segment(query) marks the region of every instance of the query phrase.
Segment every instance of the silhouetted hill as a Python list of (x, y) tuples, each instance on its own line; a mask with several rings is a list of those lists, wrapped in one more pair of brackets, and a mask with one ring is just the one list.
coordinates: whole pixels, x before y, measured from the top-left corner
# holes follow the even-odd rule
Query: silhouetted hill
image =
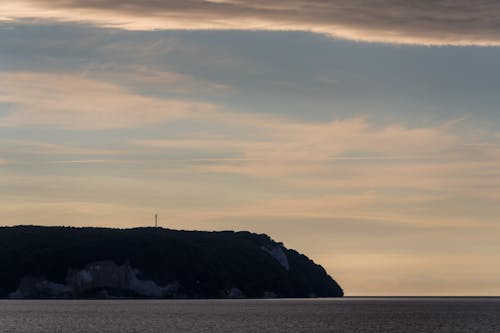
[(62, 298), (85, 297), (150, 297), (154, 298), (271, 297), (330, 297), (343, 295), (342, 289), (323, 269), (305, 256), (273, 241), (268, 235), (228, 231), (218, 232), (180, 231), (158, 228), (115, 229), (97, 228), (18, 226), (14, 227), (0, 227), (0, 297), (27, 298), (53, 297)]

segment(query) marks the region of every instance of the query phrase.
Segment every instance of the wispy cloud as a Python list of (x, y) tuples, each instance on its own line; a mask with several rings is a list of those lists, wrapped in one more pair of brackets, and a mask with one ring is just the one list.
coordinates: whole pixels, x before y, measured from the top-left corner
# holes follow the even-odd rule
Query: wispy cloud
[(226, 91), (229, 87), (221, 83), (209, 82), (180, 73), (170, 71), (166, 71), (161, 68), (139, 64), (125, 65), (114, 63), (90, 63), (82, 73), (86, 78), (113, 83), (119, 82), (120, 85), (134, 89), (148, 91), (150, 94), (155, 93), (181, 94), (196, 93), (217, 92)]
[(212, 105), (188, 101), (161, 99), (135, 94), (121, 87), (108, 83), (93, 80), (80, 76), (30, 72), (2, 72), (0, 76), (0, 81), (7, 83), (0, 87), (0, 102), (7, 103), (11, 105), (6, 116), (0, 118), (0, 126), (7, 127), (38, 125), (45, 125), (63, 128), (85, 130), (93, 129), (97, 130), (102, 129), (137, 127), (196, 114), (198, 116), (213, 109)]
[(25, 0), (13, 0), (0, 4), (1, 19), (8, 21), (29, 18), (92, 23), (100, 26), (136, 30), (171, 29), (225, 29), (309, 31), (352, 40), (374, 42), (434, 45), (500, 45), (500, 34), (498, 28), (500, 21), (497, 14), (500, 10), (500, 4), (493, 0), (469, 1), (465, 0), (449, 1), (428, 1), (410, 2), (402, 0), (381, 1), (345, 0), (289, 0), (285, 1), (271, 0), (246, 1), (242, 0), (220, 1), (207, 0), (203, 1), (192, 0), (142, 1), (129, 0), (123, 1), (103, 1), (81, 0), (54, 1), (44, 0), (31, 1)]
[(118, 149), (107, 149), (103, 147), (97, 148), (77, 147), (59, 143), (51, 143), (35, 141), (23, 140), (7, 139), (0, 142), (0, 153), (35, 155), (67, 155), (90, 156), (117, 155), (130, 154), (130, 150)]
[[(263, 173), (269, 175), (295, 174), (325, 171), (331, 168), (334, 161), (393, 160), (409, 160), (413, 162), (415, 158), (426, 159), (432, 158), (448, 149), (458, 142), (457, 138), (443, 127), (411, 129), (400, 125), (380, 126), (371, 125), (365, 118), (354, 118), (321, 123), (292, 121), (283, 117), (234, 114), (219, 112), (219, 121), (241, 129), (235, 137), (205, 135), (203, 139), (169, 139), (137, 140), (134, 144), (157, 149), (162, 148), (231, 153), (236, 158), (232, 160), (228, 159), (227, 163), (207, 166), (207, 170), (225, 172), (246, 173), (256, 175)], [(257, 132), (259, 137), (252, 136), (247, 139), (240, 133)]]
[[(236, 132), (212, 137), (208, 131), (201, 140), (194, 137), (158, 139), (141, 139), (131, 141), (132, 146), (167, 155), (178, 150), (195, 157), (220, 157), (211, 159), (185, 160), (183, 165), (187, 172), (246, 176), (283, 182), (299, 191), (304, 190), (359, 191), (423, 191), (432, 196), (439, 192), (445, 197), (458, 195), (477, 199), (498, 200), (498, 170), (500, 166), (499, 141), (491, 141), (485, 146), (478, 138), (473, 145), (470, 139), (457, 131), (452, 122), (435, 127), (411, 128), (401, 125), (375, 126), (363, 118), (354, 118), (323, 123), (299, 122), (280, 117), (262, 116), (247, 117), (243, 114), (231, 114), (219, 113), (219, 122), (229, 124)], [(391, 200), (397, 201), (397, 197), (390, 195)], [(291, 203), (288, 207), (297, 207)], [(254, 132), (254, 136), (246, 134)], [(332, 206), (326, 203), (324, 207)], [(324, 214), (329, 215), (328, 209)]]
[(28, 72), (2, 72), (0, 79), (8, 84), (0, 86), (0, 102), (9, 103), (8, 113), (0, 118), (0, 126), (8, 127), (43, 126), (84, 131), (140, 127), (173, 121), (183, 122), (183, 128), (174, 135), (167, 133), (150, 138), (144, 133), (124, 141), (118, 146), (109, 144), (105, 147), (69, 145), (10, 139), (0, 145), (2, 153), (22, 161), (22, 156), (45, 156), (40, 161), (62, 164), (124, 164), (139, 158), (144, 165), (135, 172), (164, 173), (230, 175), (260, 179), (276, 180), (298, 189), (329, 189), (361, 192), (387, 190), (423, 191), (434, 192), (454, 191), (459, 195), (497, 201), (500, 158), (499, 143), (494, 134), (488, 138), (470, 138), (454, 129), (460, 122), (451, 121), (440, 126), (412, 128), (401, 124), (373, 125), (365, 118), (360, 117), (326, 122), (300, 121), (278, 116), (237, 112), (220, 109), (213, 105), (184, 100), (174, 100), (144, 96), (116, 85), (79, 76)]

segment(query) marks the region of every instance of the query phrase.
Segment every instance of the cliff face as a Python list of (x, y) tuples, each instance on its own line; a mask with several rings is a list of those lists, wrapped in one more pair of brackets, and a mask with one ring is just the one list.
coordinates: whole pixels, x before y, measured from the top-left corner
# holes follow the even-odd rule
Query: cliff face
[(153, 281), (149, 280), (143, 280), (138, 277), (139, 271), (132, 268), (128, 262), (121, 265), (118, 265), (111, 261), (90, 262), (86, 267), (79, 270), (69, 269), (64, 284), (52, 282), (43, 277), (35, 277), (25, 276), (21, 278), (18, 289), (8, 294), (8, 298), (67, 298), (90, 297), (137, 297), (160, 298), (171, 298), (175, 296), (179, 288), (178, 283), (173, 283), (163, 286), (159, 285)]
[(253, 297), (334, 297), (343, 295), (342, 289), (324, 270), (306, 257), (275, 242), (267, 236), (242, 232), (209, 232), (179, 231), (157, 228), (117, 229), (87, 228), (42, 227), (0, 227), (0, 266), (5, 268), (0, 277), (0, 297), (21, 298), (137, 297), (156, 298), (190, 298), (207, 297), (230, 298)]

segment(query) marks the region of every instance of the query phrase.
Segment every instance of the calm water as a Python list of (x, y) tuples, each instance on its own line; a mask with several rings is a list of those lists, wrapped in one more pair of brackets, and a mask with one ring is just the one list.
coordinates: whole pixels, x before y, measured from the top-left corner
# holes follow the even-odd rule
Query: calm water
[(130, 300), (111, 301), (0, 301), (0, 332), (68, 332), (72, 333), (89, 332), (427, 332), (500, 332), (500, 298), (480, 299), (461, 298), (447, 299), (395, 299), (343, 298), (345, 299), (281, 300), (196, 300), (154, 301)]

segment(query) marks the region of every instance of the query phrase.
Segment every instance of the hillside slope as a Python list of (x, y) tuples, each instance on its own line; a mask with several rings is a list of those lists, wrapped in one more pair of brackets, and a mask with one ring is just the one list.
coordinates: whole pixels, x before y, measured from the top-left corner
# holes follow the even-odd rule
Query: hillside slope
[(334, 297), (343, 295), (342, 289), (322, 268), (295, 250), (287, 249), (280, 243), (275, 243), (268, 235), (229, 231), (219, 232), (181, 231), (157, 228), (114, 229), (96, 228), (19, 226), (0, 228), (0, 297), (23, 298), (141, 297), (152, 298), (226, 298), (249, 297)]

